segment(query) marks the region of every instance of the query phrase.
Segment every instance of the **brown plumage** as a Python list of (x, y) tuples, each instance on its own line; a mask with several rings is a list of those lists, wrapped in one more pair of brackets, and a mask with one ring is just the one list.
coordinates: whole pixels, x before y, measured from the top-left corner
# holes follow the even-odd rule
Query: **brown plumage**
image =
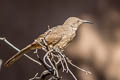
[(48, 30), (44, 33), (42, 34), (36, 39), (35, 40), (33, 43), (24, 48), (19, 52), (12, 57), (7, 61), (6, 61), (4, 65), (7, 67), (9, 66), (22, 57), (23, 55), (31, 50), (38, 49), (40, 49), (45, 46), (41, 45), (43, 44), (43, 41), (41, 39), (45, 38), (44, 39), (47, 44), (46, 46), (52, 48), (59, 48), (63, 50), (65, 49), (65, 46), (66, 48), (68, 44), (72, 41), (76, 34), (76, 31), (81, 24), (84, 23), (90, 23), (89, 21), (78, 19), (80, 18), (75, 17), (71, 17), (69, 18), (65, 21), (63, 25), (59, 25)]

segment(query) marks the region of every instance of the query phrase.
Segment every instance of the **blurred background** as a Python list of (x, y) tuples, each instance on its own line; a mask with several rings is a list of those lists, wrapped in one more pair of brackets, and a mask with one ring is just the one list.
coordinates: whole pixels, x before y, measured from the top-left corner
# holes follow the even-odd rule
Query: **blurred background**
[[(76, 69), (72, 67), (70, 67), (75, 75), (77, 76), (78, 80), (120, 80), (120, 75), (119, 77), (120, 71), (120, 18), (120, 7), (119, 5), (120, 1), (118, 0), (0, 0), (0, 37), (5, 37), (13, 44), (20, 49), (21, 49), (30, 43), (42, 33), (46, 31), (48, 29), (47, 26), (53, 27), (59, 24), (63, 24), (65, 20), (69, 17), (73, 16), (92, 21), (95, 24), (85, 24), (81, 25), (81, 26), (77, 32), (77, 35), (75, 39), (72, 43), (66, 50), (66, 55), (70, 57), (71, 60), (73, 60), (73, 63), (84, 69), (92, 72), (92, 75), (87, 75), (83, 72)], [(0, 80), (27, 80), (32, 77), (38, 72), (40, 73), (42, 72), (44, 68), (26, 58), (27, 57), (22, 57), (22, 58), (9, 68), (4, 68), (2, 64), (0, 67)], [(16, 53), (16, 51), (12, 48), (2, 41), (0, 41), (0, 64), (4, 63), (6, 60)], [(61, 80), (73, 80), (73, 78), (68, 74), (61, 74), (65, 77)], [(34, 58), (35, 58), (35, 54), (28, 54)], [(40, 53), (44, 55), (44, 53), (41, 49)]]

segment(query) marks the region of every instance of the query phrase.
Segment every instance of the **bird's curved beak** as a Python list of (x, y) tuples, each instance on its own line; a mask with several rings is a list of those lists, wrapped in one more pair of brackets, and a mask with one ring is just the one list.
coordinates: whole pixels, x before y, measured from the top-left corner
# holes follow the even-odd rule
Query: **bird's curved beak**
[(83, 23), (95, 24), (93, 22), (85, 20), (83, 20)]

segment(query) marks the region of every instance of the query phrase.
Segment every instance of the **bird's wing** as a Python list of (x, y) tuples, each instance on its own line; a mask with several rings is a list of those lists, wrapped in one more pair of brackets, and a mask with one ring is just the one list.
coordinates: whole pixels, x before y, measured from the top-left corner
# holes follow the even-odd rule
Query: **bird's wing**
[(64, 30), (62, 26), (63, 25), (59, 25), (59, 26), (51, 28), (49, 33), (46, 35), (45, 39), (48, 44), (50, 44), (54, 45), (58, 43), (62, 38), (62, 37)]

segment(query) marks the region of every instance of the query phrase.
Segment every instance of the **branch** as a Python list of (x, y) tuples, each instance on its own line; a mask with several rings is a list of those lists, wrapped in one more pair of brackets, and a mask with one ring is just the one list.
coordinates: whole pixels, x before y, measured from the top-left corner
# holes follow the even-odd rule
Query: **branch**
[(1, 71), (1, 67), (3, 62), (0, 58), (0, 69)]
[[(64, 70), (62, 71), (68, 73), (68, 72), (73, 76), (74, 80), (78, 80), (77, 79), (76, 77), (70, 69), (68, 65), (68, 63), (72, 65), (74, 67), (86, 73), (87, 74), (91, 74), (91, 72), (90, 72), (78, 67), (79, 66), (74, 65), (68, 57), (66, 57), (64, 53), (58, 48), (54, 48), (50, 50), (49, 49), (47, 44), (44, 38), (43, 39), (43, 44), (41, 42), (41, 46), (42, 44), (44, 48), (45, 49), (43, 49), (46, 53), (43, 58), (43, 61), (41, 60), (38, 54), (38, 50), (37, 49), (35, 50), (37, 51), (33, 52), (37, 54), (37, 58), (39, 59), (39, 62), (36, 60), (25, 54), (24, 54), (27, 58), (36, 63), (40, 65), (43, 65), (46, 70), (42, 72), (43, 73), (39, 76), (41, 77), (38, 77), (38, 73), (32, 78), (28, 80), (40, 79), (45, 80), (46, 77), (50, 75), (52, 76), (48, 79), (50, 80), (54, 80), (52, 79), (56, 80), (60, 80), (62, 78), (60, 77), (59, 76), (59, 72), (58, 72), (60, 69), (61, 68)], [(19, 49), (12, 44), (5, 38), (0, 38), (0, 40), (2, 40), (13, 48), (18, 51), (20, 51)], [(58, 60), (55, 60), (56, 57)], [(45, 60), (47, 59), (48, 61)]]

